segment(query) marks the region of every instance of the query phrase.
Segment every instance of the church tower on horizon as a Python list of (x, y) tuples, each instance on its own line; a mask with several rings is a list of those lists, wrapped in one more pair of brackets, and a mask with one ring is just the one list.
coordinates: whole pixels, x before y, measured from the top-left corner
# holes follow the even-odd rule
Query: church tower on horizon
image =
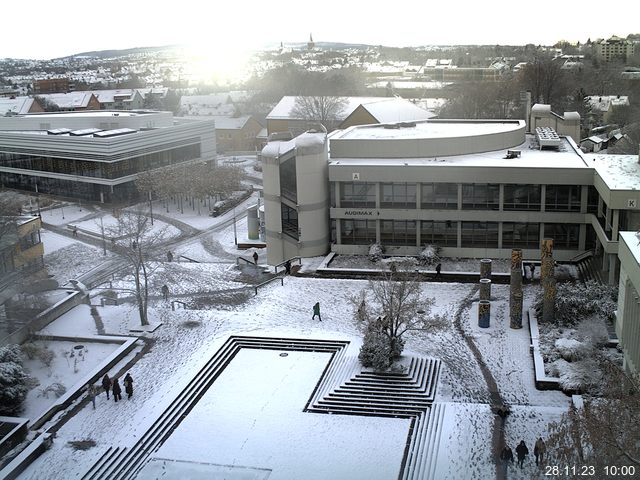
[(310, 51), (314, 49), (315, 48), (315, 44), (312, 37), (312, 34), (310, 33), (309, 41), (307, 44), (307, 49)]

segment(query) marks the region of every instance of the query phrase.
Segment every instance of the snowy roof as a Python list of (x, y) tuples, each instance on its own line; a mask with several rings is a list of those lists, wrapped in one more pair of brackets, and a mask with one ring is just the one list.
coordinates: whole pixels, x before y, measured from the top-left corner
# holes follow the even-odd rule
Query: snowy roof
[(411, 158), (407, 157), (395, 158), (332, 158), (329, 165), (350, 165), (411, 166), (424, 166), (428, 165), (441, 166), (476, 166), (499, 167), (534, 168), (590, 168), (587, 164), (566, 138), (562, 137), (562, 142), (558, 150), (540, 150), (533, 135), (527, 135), (523, 144), (512, 148), (521, 151), (520, 157), (509, 159), (505, 158), (505, 149), (487, 152), (465, 154), (452, 156), (424, 157)]
[(140, 88), (136, 89), (145, 99), (148, 93), (149, 94), (150, 94), (163, 97), (164, 98), (168, 94), (169, 88), (165, 87), (154, 87), (150, 88)]
[(115, 97), (127, 97), (132, 98), (135, 94), (135, 89), (116, 89), (114, 90), (97, 90), (92, 92), (98, 99), (99, 103), (112, 103), (115, 101)]
[(628, 106), (630, 105), (628, 96), (612, 95), (610, 96), (591, 96), (585, 97), (585, 102), (590, 106), (592, 110), (602, 112), (608, 112), (611, 107), (622, 106)]
[(218, 116), (211, 116), (210, 118), (215, 120), (215, 125), (216, 129), (225, 130), (241, 129), (244, 127), (251, 117), (247, 115), (245, 116), (236, 117)]
[[(345, 100), (346, 104), (344, 109), (337, 116), (339, 121), (343, 121), (350, 115), (361, 105), (365, 108), (380, 122), (408, 121), (420, 119), (425, 119), (433, 117), (434, 115), (416, 106), (407, 100), (397, 97), (339, 97)], [(280, 101), (271, 111), (267, 116), (267, 120), (272, 119), (305, 120), (293, 116), (292, 111), (296, 103), (298, 96), (285, 96)]]
[(52, 94), (43, 94), (38, 96), (56, 104), (58, 107), (63, 109), (68, 108), (78, 108), (87, 107), (90, 101), (93, 96), (92, 92), (81, 91), (81, 92), (58, 93)]
[(28, 113), (35, 99), (25, 96), (20, 97), (12, 98), (0, 98), (0, 115), (3, 115), (9, 112), (17, 114), (24, 114)]
[(618, 155), (596, 154), (586, 154), (585, 157), (588, 163), (594, 166), (598, 174), (602, 179), (610, 190), (640, 190), (640, 165), (638, 162), (638, 155)]
[(516, 121), (426, 121), (402, 128), (387, 128), (380, 125), (361, 126), (334, 133), (333, 137), (339, 139), (415, 139), (470, 136), (479, 136), (489, 134), (507, 133), (521, 128), (521, 123)]
[(196, 105), (212, 107), (220, 106), (229, 102), (232, 98), (227, 94), (213, 94), (209, 95), (194, 95), (182, 96), (180, 100), (180, 106), (192, 105)]

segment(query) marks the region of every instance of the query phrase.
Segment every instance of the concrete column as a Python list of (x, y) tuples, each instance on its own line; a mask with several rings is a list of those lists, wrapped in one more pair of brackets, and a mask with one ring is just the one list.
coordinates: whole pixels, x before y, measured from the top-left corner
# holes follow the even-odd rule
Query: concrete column
[(511, 256), (510, 285), (510, 326), (517, 329), (522, 328), (522, 310), (523, 306), (522, 281), (522, 249), (512, 249)]
[(553, 268), (554, 264), (553, 257), (553, 239), (549, 238), (543, 238), (541, 246), (541, 269), (540, 280), (543, 285), (546, 278), (553, 275)]
[(580, 213), (584, 213), (583, 214), (587, 213), (588, 207), (588, 186), (586, 185), (582, 185), (584, 186), (581, 186), (580, 209)]
[(490, 259), (482, 259), (480, 262), (480, 277), (481, 279), (485, 278), (490, 279), (491, 277), (492, 264), (492, 260)]
[(553, 322), (555, 315), (555, 302), (557, 291), (556, 283), (556, 279), (552, 276), (547, 278), (543, 284), (544, 289), (543, 296), (543, 313), (542, 317), (544, 322)]
[(618, 209), (614, 210), (613, 209), (612, 222), (612, 229), (611, 240), (616, 241), (618, 240), (619, 222), (619, 215), (620, 211)]
[(489, 301), (491, 296), (491, 289), (492, 281), (488, 278), (483, 278), (481, 279), (480, 280), (480, 285), (479, 296), (480, 300), (484, 300)]
[(608, 284), (610, 285), (615, 285), (616, 283), (616, 269), (618, 257), (612, 254), (607, 256), (609, 256), (609, 261)]
[(541, 199), (540, 197), (541, 205), (541, 211), (544, 212), (546, 211), (546, 184), (542, 184), (544, 185), (541, 185)]
[(488, 328), (490, 325), (490, 302), (485, 300), (480, 300), (478, 307), (478, 323), (479, 327), (484, 328)]

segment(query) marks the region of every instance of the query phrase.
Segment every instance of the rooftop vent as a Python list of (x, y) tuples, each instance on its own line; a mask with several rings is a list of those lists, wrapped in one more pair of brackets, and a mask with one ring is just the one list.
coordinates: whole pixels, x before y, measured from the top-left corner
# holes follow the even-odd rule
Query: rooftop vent
[(536, 127), (536, 138), (538, 142), (540, 150), (544, 147), (550, 147), (556, 149), (560, 146), (561, 142), (560, 138), (554, 129), (550, 127)]

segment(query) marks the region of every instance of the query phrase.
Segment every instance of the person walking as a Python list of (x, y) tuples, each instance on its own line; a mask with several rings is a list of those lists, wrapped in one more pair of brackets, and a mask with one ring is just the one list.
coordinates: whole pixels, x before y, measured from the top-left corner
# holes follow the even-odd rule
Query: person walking
[(286, 275), (290, 275), (291, 273), (291, 261), (289, 260), (287, 260), (284, 265), (285, 269), (285, 273)]
[(544, 455), (546, 451), (546, 445), (543, 439), (540, 436), (536, 442), (534, 448), (534, 453), (536, 461), (536, 465), (541, 464), (543, 463), (544, 459)]
[(254, 252), (252, 256), (255, 265), (258, 265), (258, 260), (259, 256), (257, 252)]
[(166, 301), (168, 300), (169, 296), (169, 290), (167, 285), (165, 283), (161, 288), (161, 289), (163, 296), (163, 300)]
[(313, 313), (312, 320), (314, 320), (316, 316), (318, 317), (319, 321), (323, 321), (321, 319), (320, 310), (320, 306), (319, 302), (316, 302), (313, 307)]
[(93, 408), (94, 410), (96, 407), (96, 403), (95, 398), (98, 393), (97, 389), (94, 384), (89, 384), (87, 387), (87, 399), (88, 399), (92, 402)]
[(167, 256), (167, 260), (168, 262), (172, 262), (173, 260), (173, 255), (171, 251), (168, 251), (166, 255)]
[(117, 403), (117, 401), (122, 399), (121, 394), (121, 388), (120, 386), (117, 378), (113, 379), (112, 391), (115, 402)]
[(508, 468), (509, 462), (513, 463), (514, 462), (514, 458), (513, 453), (511, 449), (508, 445), (505, 445), (500, 454), (500, 458), (504, 467), (504, 469), (505, 475)]
[(107, 397), (108, 401), (109, 399), (109, 393), (111, 389), (112, 385), (112, 382), (110, 378), (106, 372), (102, 379), (102, 386), (106, 393)]
[(531, 281), (533, 282), (535, 271), (536, 268), (534, 263), (530, 263), (529, 266), (531, 277)]
[(522, 439), (516, 448), (516, 453), (518, 460), (518, 464), (522, 469), (523, 467), (523, 463), (525, 459), (526, 455), (529, 455), (529, 451), (524, 441)]
[(125, 377), (123, 382), (125, 386), (125, 392), (127, 393), (128, 399), (130, 399), (133, 393), (133, 380), (130, 374), (131, 373), (127, 373)]
[(441, 269), (442, 267), (440, 263), (438, 263), (435, 268), (436, 273), (435, 278), (440, 278), (441, 274)]

